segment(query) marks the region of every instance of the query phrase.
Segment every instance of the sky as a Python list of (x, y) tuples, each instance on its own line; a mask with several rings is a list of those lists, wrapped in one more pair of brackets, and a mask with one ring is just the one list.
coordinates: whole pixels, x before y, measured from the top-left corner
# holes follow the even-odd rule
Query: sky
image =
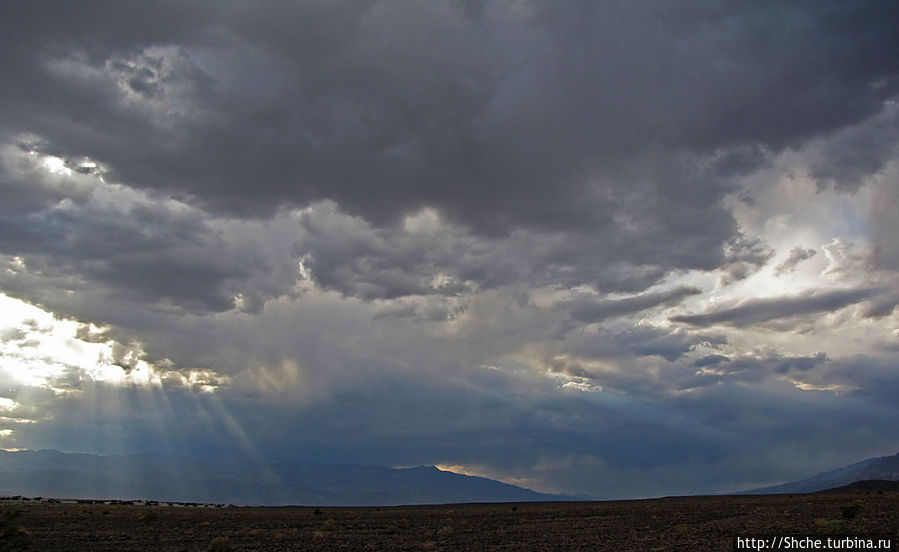
[(6, 10), (0, 28), (0, 447), (109, 454), (159, 452), (215, 458), (442, 467), (540, 490), (608, 498), (722, 492), (774, 484), (899, 449), (899, 35), (899, 4), (892, 0), (767, 2), (530, 0), (110, 2), (20, 2)]

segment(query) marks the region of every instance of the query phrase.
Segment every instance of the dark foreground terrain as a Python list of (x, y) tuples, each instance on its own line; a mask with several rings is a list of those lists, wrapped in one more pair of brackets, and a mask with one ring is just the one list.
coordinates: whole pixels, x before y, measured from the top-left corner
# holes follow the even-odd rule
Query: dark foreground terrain
[(733, 550), (734, 536), (787, 535), (862, 535), (899, 536), (899, 492), (870, 491), (851, 493), (800, 495), (700, 497), (604, 502), (485, 504), (377, 508), (249, 507), (222, 507), (162, 504), (83, 502), (11, 499), (0, 500), (3, 527), (0, 531), (0, 550), (143, 551), (203, 551), (207, 550), (302, 551), (306, 550), (445, 551), (657, 550)]

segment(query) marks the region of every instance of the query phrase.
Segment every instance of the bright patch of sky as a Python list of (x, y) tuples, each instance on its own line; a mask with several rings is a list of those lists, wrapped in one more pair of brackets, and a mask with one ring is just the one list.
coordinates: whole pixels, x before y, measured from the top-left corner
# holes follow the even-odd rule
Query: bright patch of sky
[(32, 386), (45, 386), (67, 393), (70, 388), (57, 388), (54, 382), (73, 371), (93, 381), (102, 381), (116, 383), (148, 381), (149, 366), (137, 359), (127, 359), (134, 362), (134, 369), (129, 368), (129, 372), (114, 363), (113, 341), (90, 342), (78, 338), (78, 334), (86, 329), (91, 333), (97, 334), (101, 329), (71, 320), (60, 319), (40, 308), (0, 293), (0, 334), (2, 338), (0, 345), (0, 371), (17, 383)]

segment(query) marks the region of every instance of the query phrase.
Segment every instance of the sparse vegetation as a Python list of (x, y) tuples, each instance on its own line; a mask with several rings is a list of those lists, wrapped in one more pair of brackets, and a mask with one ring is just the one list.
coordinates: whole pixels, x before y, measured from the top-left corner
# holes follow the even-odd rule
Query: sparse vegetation
[(0, 517), (0, 549), (5, 550), (23, 550), (27, 549), (30, 543), (30, 533), (23, 527), (13, 521), (22, 516), (22, 510), (6, 510)]
[(853, 504), (841, 506), (840, 510), (842, 515), (844, 519), (848, 520), (852, 520), (856, 518), (860, 514), (861, 510), (861, 504), (857, 502)]
[(335, 520), (333, 519), (329, 519), (324, 522), (324, 523), (321, 528), (321, 530), (326, 531), (335, 531), (337, 528), (337, 524)]
[(818, 526), (821, 532), (825, 534), (842, 534), (848, 532), (849, 526), (845, 520), (831, 519), (833, 520), (826, 520)]
[(211, 541), (207, 547), (207, 552), (230, 552), (232, 549), (230, 538), (226, 537), (216, 537)]
[[(435, 550), (459, 552), (475, 549), (488, 550), (662, 550), (731, 549), (733, 536), (768, 534), (824, 535), (855, 534), (899, 534), (899, 519), (893, 514), (899, 501), (899, 492), (886, 491), (883, 495), (869, 494), (691, 497), (630, 501), (508, 504), (470, 504), (443, 506), (372, 508), (266, 508), (246, 507), (216, 508), (208, 504), (144, 507), (142, 502), (131, 505), (106, 501), (90, 503), (65, 500), (58, 504), (47, 501), (0, 502), (0, 551), (65, 550), (69, 552), (97, 552), (101, 550), (152, 550), (156, 552), (290, 550), (296, 552), (351, 550)], [(155, 522), (141, 522), (150, 513), (159, 514)], [(844, 506), (859, 506), (851, 521), (852, 507), (843, 515)]]

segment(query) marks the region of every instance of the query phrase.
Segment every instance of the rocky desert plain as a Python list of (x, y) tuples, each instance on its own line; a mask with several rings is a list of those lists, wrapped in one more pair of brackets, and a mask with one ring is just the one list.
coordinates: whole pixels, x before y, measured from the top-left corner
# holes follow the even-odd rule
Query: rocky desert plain
[(386, 507), (267, 507), (128, 501), (85, 501), (7, 497), (0, 500), (2, 523), (0, 550), (139, 551), (179, 552), (186, 551), (577, 551), (702, 551), (735, 550), (735, 537), (790, 536), (876, 536), (896, 540), (899, 535), (899, 491), (871, 490), (793, 495), (709, 496), (616, 501), (468, 504)]

